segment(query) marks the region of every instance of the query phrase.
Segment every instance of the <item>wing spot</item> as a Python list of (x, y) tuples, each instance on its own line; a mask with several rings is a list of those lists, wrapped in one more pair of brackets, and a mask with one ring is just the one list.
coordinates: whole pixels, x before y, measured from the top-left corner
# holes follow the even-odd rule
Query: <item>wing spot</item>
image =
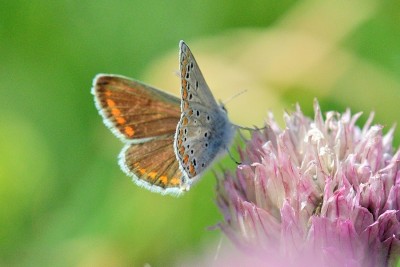
[(142, 175), (146, 174), (147, 173), (146, 169), (142, 168), (140, 168), (139, 171), (141, 174)]
[(124, 129), (125, 134), (129, 136), (127, 137), (132, 137), (134, 134), (135, 133), (133, 128), (129, 126), (126, 126)]
[(190, 93), (189, 95), (189, 99), (190, 101), (193, 97), (192, 93)]
[(199, 109), (198, 111), (197, 109), (196, 114), (199, 118), (200, 114)]
[(187, 72), (185, 77), (187, 78), (185, 79), (189, 79), (190, 75), (189, 76), (189, 72)]
[(193, 155), (194, 154), (194, 150), (193, 149), (189, 152)]
[(173, 177), (170, 181), (171, 185), (179, 185), (180, 184), (180, 180), (176, 177)]
[(199, 85), (198, 81), (196, 81), (196, 89), (198, 89)]
[(204, 135), (204, 137), (207, 137), (208, 136), (208, 132), (205, 132)]
[(208, 143), (206, 141), (205, 146), (206, 147), (208, 147)]
[(201, 166), (204, 167), (205, 167), (205, 163), (202, 163)]
[(184, 101), (183, 104), (184, 109), (188, 109), (189, 108), (189, 104), (188, 101)]
[(196, 163), (196, 159), (193, 159), (193, 165), (196, 166), (197, 164)]
[(184, 164), (186, 165), (188, 162), (189, 158), (190, 157), (186, 154), (183, 159)]
[(109, 97), (112, 95), (111, 91), (107, 90), (106, 89), (105, 94), (108, 98)]
[(207, 115), (207, 121), (210, 121), (210, 117), (211, 116)]
[(182, 98), (185, 100), (187, 97), (187, 91), (185, 87), (183, 87), (182, 90)]
[(179, 149), (179, 153), (182, 157), (183, 153), (184, 155), (185, 149), (182, 145)]
[(114, 101), (110, 99), (106, 99), (106, 102), (109, 107), (114, 107), (116, 105)]
[(195, 169), (193, 164), (191, 162), (189, 169), (189, 171), (190, 175), (195, 176), (196, 174)]
[(182, 88), (186, 88), (187, 84), (187, 81), (183, 79), (181, 81)]
[(112, 115), (116, 117), (120, 116), (121, 115), (121, 111), (119, 109), (115, 108), (114, 107), (111, 111)]
[(167, 184), (167, 180), (168, 180), (167, 176), (163, 176), (165, 175), (161, 176), (160, 177), (159, 179), (162, 184), (165, 185)]
[(186, 117), (184, 117), (182, 121), (183, 126), (184, 125), (187, 125), (188, 123), (188, 118)]
[(148, 177), (149, 177), (153, 180), (154, 180), (157, 174), (158, 173), (153, 171), (148, 173)]
[(194, 65), (192, 61), (190, 64), (190, 68), (192, 68), (193, 70)]
[(122, 124), (121, 125), (126, 123), (126, 120), (122, 117), (116, 117), (116, 120), (118, 124)]

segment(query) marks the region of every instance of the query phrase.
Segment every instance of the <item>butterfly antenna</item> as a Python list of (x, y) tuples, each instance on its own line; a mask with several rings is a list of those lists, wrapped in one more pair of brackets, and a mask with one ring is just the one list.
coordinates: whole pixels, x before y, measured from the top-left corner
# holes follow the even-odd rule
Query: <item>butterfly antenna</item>
[(248, 91), (245, 89), (232, 96), (224, 101), (219, 102), (223, 105), (221, 106), (224, 106), (229, 102), (240, 95)]
[(242, 130), (241, 132), (239, 127), (239, 131), (237, 131), (240, 138), (244, 143), (246, 143), (250, 140), (248, 139), (243, 135)]
[[(228, 100), (223, 101), (219, 101), (223, 109), (225, 109), (225, 105), (232, 100), (237, 97), (246, 92), (248, 91), (245, 89), (241, 91), (227, 99)], [(234, 124), (235, 127), (242, 130), (254, 131), (257, 130), (263, 130), (267, 128), (266, 126), (262, 128), (258, 128), (257, 126), (254, 126), (254, 128), (239, 126), (241, 125), (236, 125)]]
[(231, 159), (238, 165), (242, 164), (240, 163), (242, 162), (238, 162), (232, 155), (229, 149), (227, 149), (227, 151)]
[(261, 128), (258, 128), (258, 127), (254, 125), (254, 128), (241, 126), (239, 125), (234, 124), (235, 127), (240, 130), (245, 130), (251, 132), (255, 131), (259, 131), (264, 130), (268, 128), (268, 125)]

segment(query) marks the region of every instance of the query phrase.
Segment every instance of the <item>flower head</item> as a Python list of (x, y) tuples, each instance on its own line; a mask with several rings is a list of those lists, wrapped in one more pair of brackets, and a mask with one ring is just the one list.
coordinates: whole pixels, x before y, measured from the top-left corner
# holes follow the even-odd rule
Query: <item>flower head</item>
[(324, 120), (316, 100), (314, 105), (315, 115), (314, 121), (304, 115), (298, 106), (293, 115), (285, 114), (286, 129), (281, 130), (271, 115), (264, 130), (254, 132), (245, 149), (240, 151), (243, 164), (238, 166), (235, 175), (227, 174), (220, 180), (217, 190), (217, 202), (224, 215), (224, 220), (219, 226), (238, 246), (267, 260), (278, 261), (290, 266), (304, 266), (308, 264), (315, 266), (386, 266), (393, 263), (398, 257), (400, 246), (400, 176), (399, 167), (400, 151), (393, 153), (392, 143), (394, 128), (390, 129), (386, 136), (382, 134), (382, 125), (372, 125), (373, 113), (362, 128), (355, 125), (361, 113), (352, 116), (349, 110), (342, 114), (335, 112), (328, 112)]

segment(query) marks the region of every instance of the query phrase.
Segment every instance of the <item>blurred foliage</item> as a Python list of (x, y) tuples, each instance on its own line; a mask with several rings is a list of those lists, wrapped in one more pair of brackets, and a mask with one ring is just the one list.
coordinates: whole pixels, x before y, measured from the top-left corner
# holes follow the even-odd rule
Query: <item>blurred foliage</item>
[[(253, 1), (247, 2), (207, 1), (52, 1), (0, 1), (0, 76), (1, 80), (0, 125), (0, 266), (142, 266), (146, 263), (156, 266), (173, 265), (182, 259), (216, 247), (222, 233), (207, 228), (218, 223), (220, 216), (214, 202), (214, 178), (209, 174), (185, 196), (178, 198), (157, 195), (135, 186), (118, 168), (116, 156), (123, 145), (105, 128), (94, 106), (90, 88), (94, 75), (101, 72), (126, 75), (178, 92), (179, 82), (172, 72), (178, 68), (178, 43), (182, 38), (190, 45), (216, 97), (226, 99), (245, 88), (249, 92), (229, 102), (228, 107), (231, 120), (244, 125), (260, 124), (270, 108), (281, 122), (282, 111), (292, 109), (297, 101), (306, 113), (312, 116), (312, 99), (318, 97), (323, 110), (343, 110), (349, 106), (354, 112), (376, 113), (375, 122), (389, 127), (398, 121), (398, 105), (400, 98), (400, 2), (394, 1)], [(395, 144), (399, 144), (400, 131), (396, 131)]]

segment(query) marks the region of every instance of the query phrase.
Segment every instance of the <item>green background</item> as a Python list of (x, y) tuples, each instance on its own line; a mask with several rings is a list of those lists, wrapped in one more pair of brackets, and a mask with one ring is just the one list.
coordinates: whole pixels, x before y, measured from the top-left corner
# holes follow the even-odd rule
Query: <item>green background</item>
[[(338, 1), (335, 7), (344, 18), (339, 18), (333, 28), (323, 28), (318, 33), (312, 30), (331, 18), (317, 15), (325, 12), (335, 17), (334, 6), (319, 7), (316, 1), (188, 1), (0, 1), (0, 264), (5, 266), (142, 266), (146, 263), (156, 266), (173, 265), (217, 248), (222, 233), (207, 228), (218, 223), (222, 219), (215, 204), (214, 179), (210, 172), (186, 195), (180, 198), (157, 195), (136, 186), (118, 168), (116, 157), (122, 145), (103, 124), (95, 108), (90, 89), (93, 77), (100, 72), (121, 74), (163, 86), (164, 80), (150, 71), (155, 69), (176, 80), (173, 71), (178, 68), (178, 42), (183, 38), (191, 47), (192, 51), (210, 49), (215, 52), (236, 51), (222, 56), (232, 63), (223, 65), (224, 71), (241, 60), (254, 61), (266, 51), (257, 49), (254, 57), (241, 58), (249, 50), (233, 49), (253, 44), (253, 39), (243, 38), (239, 31), (251, 31), (253, 36), (280, 32), (288, 27), (303, 33), (319, 37), (329, 44), (336, 32), (346, 27), (339, 24), (347, 18), (355, 18), (364, 11), (364, 4), (370, 9), (360, 22), (334, 43), (334, 50), (353, 60), (339, 62), (337, 69), (347, 68), (327, 86), (319, 86), (320, 73), (311, 71), (290, 83), (259, 79), (268, 84), (263, 92), (267, 99), (274, 99), (272, 108), (261, 98), (243, 101), (240, 96), (234, 100), (230, 112), (233, 122), (238, 115), (246, 116), (254, 106), (264, 110), (257, 119), (252, 116), (238, 120), (244, 124), (251, 125), (265, 117), (267, 109), (271, 108), (279, 119), (284, 110), (292, 110), (294, 103), (299, 102), (306, 114), (312, 116), (312, 100), (317, 96), (323, 109), (343, 111), (348, 106), (354, 111), (376, 112), (375, 122), (386, 126), (385, 130), (398, 121), (400, 95), (400, 1), (350, 1), (354, 6), (350, 9), (344, 1)], [(209, 83), (229, 83), (229, 75), (217, 75)], [(169, 68), (157, 61), (169, 56), (177, 61)], [(226, 99), (244, 88), (237, 87), (222, 96)], [(394, 146), (399, 145), (400, 135), (396, 130)], [(292, 16), (302, 20), (292, 20), (289, 27), (286, 18)], [(208, 59), (196, 56), (200, 64)], [(301, 66), (302, 62), (292, 57), (293, 62)], [(207, 45), (202, 45), (202, 40), (208, 40)], [(313, 9), (314, 15), (306, 15)]]

